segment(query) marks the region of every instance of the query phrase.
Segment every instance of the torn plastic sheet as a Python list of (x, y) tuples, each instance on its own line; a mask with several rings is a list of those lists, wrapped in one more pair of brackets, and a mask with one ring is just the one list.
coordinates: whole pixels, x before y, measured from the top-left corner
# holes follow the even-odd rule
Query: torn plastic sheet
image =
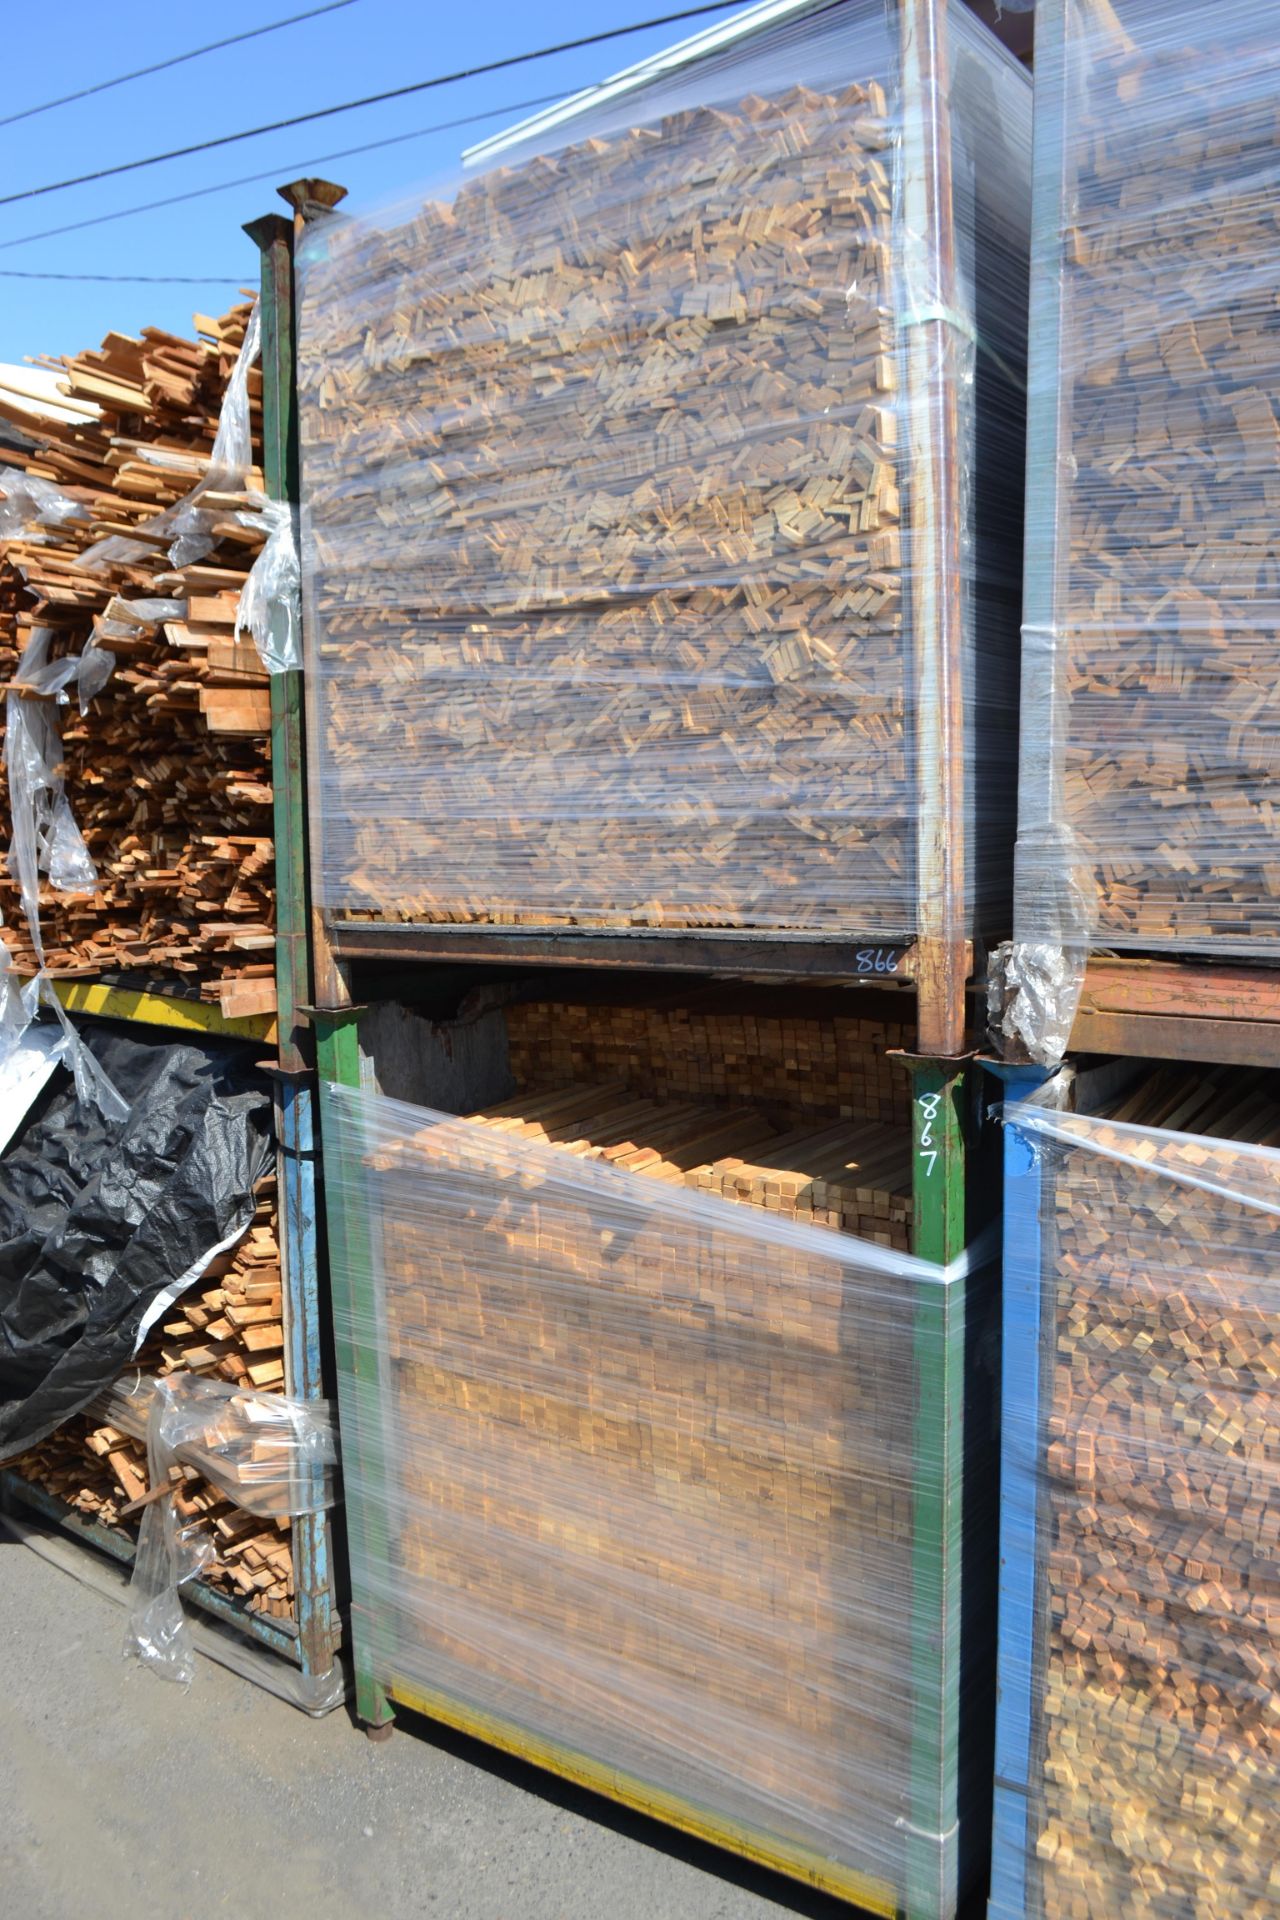
[(53, 635), (49, 629), (37, 629), (23, 652), (6, 703), (5, 762), (9, 785), (12, 835), (8, 864), (19, 889), (35, 952), (43, 965), (44, 954), (39, 925), (39, 879), (42, 872), (60, 892), (93, 892), (98, 876), (66, 797), (61, 732), (55, 707), (66, 700), (65, 688), (85, 675), (85, 684), (96, 693), (109, 677), (114, 657), (98, 648), (52, 662), (48, 657)]
[(34, 528), (58, 526), (69, 520), (91, 518), (88, 508), (62, 492), (54, 483), (16, 468), (0, 466), (0, 540), (20, 537)]
[[(148, 1383), (146, 1435), (150, 1489), (171, 1485), (169, 1495), (153, 1500), (144, 1510), (131, 1588), (124, 1650), (165, 1679), (188, 1685), (195, 1677), (195, 1652), (179, 1592), (183, 1584), (199, 1576), (216, 1556), (203, 1514), (188, 1517), (182, 1510), (180, 1481), (172, 1470), (184, 1466), (195, 1470), (242, 1510), (272, 1521), (322, 1511), (333, 1503), (336, 1454), (333, 1424), (327, 1403), (303, 1401), (179, 1373)], [(321, 1692), (337, 1690), (331, 1705), (341, 1696), (342, 1677), (335, 1672), (319, 1681)]]
[[(0, 1459), (24, 1451), (83, 1408), (129, 1364), (153, 1301), (193, 1284), (219, 1249), (236, 1241), (253, 1219), (255, 1186), (270, 1155), (270, 1098), (243, 1048), (232, 1043), (192, 1045), (103, 1025), (76, 1032), (61, 1014), (75, 1041), (74, 1055), (65, 1059), (0, 1160)], [(111, 1089), (118, 1106), (74, 1084), (75, 1064)]]
[[(270, 673), (300, 670), (302, 663), (300, 636), (300, 607), (301, 575), (296, 508), (287, 503), (263, 498), (258, 512), (239, 512), (236, 517), (243, 525), (267, 529), (267, 542), (253, 564), (240, 596), (236, 620), (236, 635), (247, 629), (252, 635), (263, 664)], [(272, 623), (275, 612), (282, 614), (278, 632), (273, 632)]]
[(112, 564), (125, 564), (154, 554), (157, 541), (167, 540), (170, 561), (176, 568), (198, 562), (216, 543), (212, 525), (225, 511), (203, 505), (207, 493), (239, 489), (252, 464), (252, 446), (248, 375), (260, 352), (261, 338), (260, 308), (255, 301), (239, 355), (225, 391), (214, 446), (206, 472), (188, 494), (145, 524), (145, 541), (114, 535), (92, 545), (81, 557), (80, 565), (91, 572)]
[(7, 862), (18, 887), (39, 970), (34, 980), (19, 988), (6, 947), (3, 959), (3, 1003), (0, 1007), (0, 1059), (19, 1041), (42, 1003), (62, 1026), (65, 1055), (80, 1099), (96, 1106), (107, 1122), (123, 1123), (128, 1107), (91, 1055), (81, 1047), (78, 1034), (67, 1019), (46, 972), (39, 909), (40, 873), (60, 892), (94, 892), (97, 874), (67, 799), (58, 706), (67, 702), (67, 687), (79, 684), (81, 712), (109, 679), (115, 656), (89, 643), (80, 654), (50, 661), (51, 631), (38, 628), (25, 649), (6, 700), (5, 760), (9, 789), (12, 838)]

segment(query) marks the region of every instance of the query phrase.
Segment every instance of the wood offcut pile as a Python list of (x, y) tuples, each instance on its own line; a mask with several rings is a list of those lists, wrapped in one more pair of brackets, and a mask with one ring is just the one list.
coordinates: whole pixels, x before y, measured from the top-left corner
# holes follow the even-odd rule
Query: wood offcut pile
[[(385, 1298), (386, 1431), (394, 1436), (387, 1519), (394, 1544), (396, 1670), (681, 1793), (845, 1861), (890, 1861), (911, 1767), (901, 1700), (909, 1683), (913, 1301), (908, 1283), (870, 1268), (838, 1226), (905, 1247), (909, 1228), (910, 1128), (811, 1108), (803, 1125), (785, 1102), (753, 1104), (745, 1052), (713, 1094), (701, 1079), (700, 1045), (717, 1020), (660, 1003), (641, 1014), (609, 1005), (509, 1007), (512, 1064), (553, 1077), (581, 1062), (589, 1035), (620, 1072), (612, 1084), (531, 1087), (466, 1119), (379, 1144), (366, 1163)], [(756, 1015), (771, 1093), (821, 1024)], [(857, 1049), (852, 1031), (841, 1040), (842, 1084), (850, 1088)], [(874, 1023), (848, 1021), (865, 1053)]]
[(450, 203), (428, 202), (403, 224), (341, 223), (306, 274), (300, 333), (301, 411), (322, 685), (326, 903), (339, 914), (465, 921), (914, 931), (913, 831), (891, 198), (893, 129), (880, 85), (869, 83), (691, 110), (469, 180)]
[[(284, 1390), (281, 1278), (274, 1175), (259, 1183), (255, 1219), (237, 1247), (216, 1259), (188, 1295), (182, 1297), (140, 1352), (137, 1365), (143, 1375), (158, 1377), (188, 1372), (278, 1394)], [(130, 1372), (113, 1395), (10, 1464), (15, 1472), (59, 1497), (86, 1518), (136, 1534), (138, 1517), (122, 1511), (149, 1491), (144, 1427), (120, 1395), (134, 1378)], [(193, 1469), (186, 1468), (177, 1501), (182, 1518), (202, 1516), (217, 1556), (201, 1578), (259, 1611), (281, 1618), (293, 1618), (294, 1600), (290, 1524), (248, 1515)]]
[[(1153, 1074), (1106, 1119), (1068, 1121), (1084, 1145), (1050, 1151), (1057, 1243), (1046, 1277), (1056, 1330), (1040, 1535), (1049, 1604), (1041, 1741), (1042, 1785), (1037, 1833), (1044, 1919), (1271, 1920), (1280, 1904), (1276, 1819), (1280, 1793), (1280, 1249), (1280, 1089), (1273, 1076), (1169, 1067)], [(1126, 1131), (1126, 1124), (1178, 1129), (1168, 1142)], [(1215, 1182), (1250, 1197), (1249, 1204), (1193, 1183)], [(1148, 1172), (1106, 1157), (1108, 1149), (1138, 1156)], [(1244, 1153), (1233, 1141), (1267, 1146), (1271, 1154)]]
[[(217, 543), (207, 556), (175, 568), (161, 539), (142, 556), (87, 569), (84, 552), (104, 535), (148, 539), (147, 522), (184, 497), (208, 469), (223, 396), (244, 336), (249, 309), (241, 305), (219, 320), (197, 315), (197, 340), (146, 328), (139, 337), (111, 334), (99, 349), (59, 362), (73, 420), (22, 418), (41, 443), (34, 455), (8, 455), (10, 464), (53, 484), (85, 513), (45, 525), (30, 513), (20, 535), (0, 542), (0, 653), (8, 681), (34, 626), (56, 629), (55, 654), (78, 653), (91, 637), (116, 657), (116, 671), (82, 718), (74, 698), (62, 713), (67, 798), (99, 873), (98, 892), (68, 897), (41, 886), (41, 924), (49, 965), (56, 974), (90, 976), (109, 969), (178, 976), (232, 1015), (272, 1009), (274, 897), (268, 680), (249, 637), (234, 639), (236, 600), (262, 539), (235, 519), (243, 492), (207, 495)], [(0, 892), (6, 938), (21, 966), (35, 966), (13, 880), (3, 871)], [(260, 444), (260, 372), (248, 377), (254, 447)], [(130, 612), (134, 602), (171, 602), (159, 612)], [(261, 492), (256, 469), (246, 483)]]
[(1025, 889), (1019, 920), (1028, 939), (1061, 935), (1034, 901), (1039, 881), (1074, 876), (1095, 945), (1270, 948), (1280, 936), (1280, 769), (1274, 696), (1280, 540), (1276, 487), (1280, 347), (1273, 296), (1280, 255), (1275, 219), (1275, 151), (1280, 132), (1280, 48), (1271, 11), (1250, 0), (1220, 0), (1211, 9), (1117, 3), (1140, 45), (1117, 29), (1109, 8), (1073, 10), (1069, 55), (1087, 76), (1062, 109), (1067, 116), (1061, 357), (1066, 425), (1061, 471), (1070, 471), (1059, 545), (1058, 667), (1044, 666), (1045, 698), (1054, 672), (1064, 711), (1060, 820), (1074, 835), (1069, 850), (1023, 848)]

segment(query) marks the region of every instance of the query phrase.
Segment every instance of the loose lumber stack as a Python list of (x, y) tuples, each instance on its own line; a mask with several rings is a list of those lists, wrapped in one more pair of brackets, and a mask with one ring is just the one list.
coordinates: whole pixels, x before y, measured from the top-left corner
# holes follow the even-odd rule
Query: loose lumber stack
[(1042, 1139), (1048, 1182), (1044, 1325), (1052, 1367), (1044, 1388), (1037, 1583), (1048, 1641), (1031, 1677), (1040, 1717), (1032, 1798), (1033, 1888), (1026, 1911), (1037, 1919), (1265, 1920), (1280, 1904), (1276, 1809), (1280, 1788), (1280, 1288), (1276, 1281), (1280, 1212), (1280, 1085), (1262, 1074), (1165, 1068), (1149, 1075), (1105, 1118), (1070, 1117), (1052, 1145)]
[[(56, 629), (55, 654), (79, 652), (91, 638), (115, 657), (115, 672), (83, 717), (74, 703), (62, 713), (67, 797), (99, 872), (94, 895), (65, 896), (41, 887), (41, 925), (49, 964), (54, 973), (92, 975), (109, 968), (180, 976), (228, 1013), (266, 1012), (274, 1005), (272, 955), (274, 913), (268, 680), (250, 640), (234, 636), (237, 596), (262, 540), (235, 518), (245, 493), (208, 494), (214, 549), (182, 566), (170, 563), (167, 538), (148, 538), (148, 523), (179, 500), (207, 473), (224, 391), (244, 337), (249, 308), (240, 306), (219, 320), (198, 316), (196, 341), (146, 328), (139, 337), (109, 334), (101, 349), (58, 362), (76, 418), (41, 422), (42, 445), (31, 456), (14, 455), (12, 464), (56, 485), (82, 512), (49, 525), (30, 519), (20, 535), (0, 543), (0, 653), (11, 668), (35, 626)], [(12, 879), (2, 875), (0, 893), (6, 936), (20, 965), (35, 966)], [(84, 555), (100, 538), (140, 539), (145, 550), (95, 563)], [(254, 445), (260, 444), (259, 373), (248, 376)], [(262, 491), (256, 470), (245, 483)]]
[[(772, 1132), (755, 1111), (631, 1098), (624, 1087), (595, 1087), (520, 1098), (467, 1119), (414, 1127), (411, 1108), (375, 1095), (327, 1089), (359, 1144), (356, 1171), (334, 1167), (335, 1181), (356, 1180), (377, 1225), (368, 1242), (379, 1310), (357, 1307), (349, 1333), (381, 1381), (376, 1407), (344, 1401), (344, 1458), (360, 1477), (362, 1506), (388, 1540), (387, 1558), (352, 1568), (357, 1587), (373, 1597), (383, 1658), (402, 1684), (502, 1717), (698, 1806), (899, 1885), (902, 1809), (910, 1800), (911, 1541), (913, 1508), (912, 1261), (814, 1226), (819, 1197), (806, 1217), (785, 1172), (836, 1148)], [(892, 1131), (904, 1169), (910, 1138)]]
[[(934, 285), (933, 234), (903, 230), (892, 183), (903, 108), (878, 77), (897, 65), (879, 9), (795, 28), (794, 44), (704, 75), (710, 102), (640, 95), (563, 147), (470, 176), (453, 197), (326, 227), (304, 259), (299, 371), (323, 824), (322, 901), (333, 915), (425, 921), (855, 931), (906, 939), (917, 930), (916, 683), (909, 601), (946, 585), (910, 576), (902, 327), (906, 284)], [(936, 362), (951, 424), (972, 405), (967, 334), (958, 330)], [(984, 262), (1010, 242), (990, 199), (955, 215)], [(943, 698), (959, 718), (975, 657), (958, 644)], [(939, 455), (950, 486), (960, 483), (965, 424)], [(976, 71), (1000, 52), (957, 21)], [(778, 68), (821, 72), (824, 84), (778, 86)], [(998, 611), (981, 637), (994, 659), (1003, 644)], [(948, 843), (958, 862), (975, 823), (968, 815)], [(998, 326), (1021, 324), (1014, 294)], [(983, 709), (994, 725), (1008, 689)]]
[[(138, 1371), (147, 1379), (190, 1373), (276, 1394), (284, 1390), (282, 1307), (275, 1177), (269, 1174), (258, 1186), (255, 1218), (237, 1246), (214, 1261), (188, 1295), (182, 1296), (138, 1356)], [(149, 1491), (144, 1421), (125, 1395), (135, 1378), (132, 1371), (106, 1399), (12, 1463), (14, 1472), (52, 1493), (86, 1517), (136, 1536), (137, 1517), (123, 1511)], [(250, 1610), (292, 1619), (294, 1596), (289, 1523), (246, 1514), (192, 1467), (185, 1467), (177, 1500), (181, 1518), (203, 1521), (216, 1555), (201, 1577), (219, 1589), (244, 1600)]]
[(1019, 939), (1263, 954), (1280, 939), (1280, 866), (1275, 849), (1280, 783), (1275, 704), (1277, 580), (1280, 576), (1276, 467), (1280, 341), (1273, 314), (1279, 247), (1274, 215), (1274, 153), (1280, 130), (1280, 39), (1273, 10), (1248, 0), (1092, 0), (1041, 9), (1037, 46), (1037, 137), (1059, 169), (1060, 202), (1051, 226), (1037, 237), (1032, 278), (1048, 341), (1055, 310), (1061, 339), (1032, 385), (1029, 443), (1042, 462), (1031, 474), (1027, 668), (1016, 924)]

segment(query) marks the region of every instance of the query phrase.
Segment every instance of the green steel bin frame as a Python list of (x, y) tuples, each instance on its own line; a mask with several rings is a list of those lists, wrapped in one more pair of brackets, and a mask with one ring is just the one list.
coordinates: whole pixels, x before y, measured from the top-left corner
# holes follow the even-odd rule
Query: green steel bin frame
[[(983, 1274), (920, 1292), (914, 1338), (916, 1482), (928, 1490), (917, 1502), (913, 1547), (913, 1691), (902, 1707), (911, 1735), (912, 1819), (904, 1825), (904, 1901), (884, 1882), (739, 1826), (450, 1697), (400, 1683), (359, 1569), (388, 1562), (391, 1546), (380, 1511), (349, 1497), (344, 1514), (353, 1565), (351, 1627), (357, 1716), (373, 1737), (389, 1732), (399, 1704), (716, 1844), (896, 1920), (935, 1920), (979, 1879), (990, 1822), (979, 1794), (957, 1888), (940, 1885), (939, 1840), (959, 1823), (964, 1790), (991, 1773), (982, 1725), (962, 1725), (961, 1667), (985, 1658), (975, 1639), (993, 1629), (994, 1608), (980, 1596), (983, 1572), (994, 1567), (994, 1513), (988, 1530), (970, 1520), (970, 1502), (991, 1492), (996, 1462), (971, 1399)], [(978, 1157), (980, 1078), (964, 1053), (971, 946), (958, 937), (962, 879), (941, 825), (964, 794), (963, 734), (950, 701), (926, 703), (934, 732), (919, 744), (923, 797), (920, 872), (933, 876), (933, 912), (914, 947), (866, 948), (778, 936), (655, 934), (330, 924), (322, 912), (312, 915), (315, 1058), (320, 1081), (361, 1088), (360, 1007), (352, 1001), (352, 966), (361, 960), (676, 969), (791, 980), (897, 976), (916, 1000), (919, 1054), (898, 1056), (912, 1083), (914, 1250), (923, 1259), (947, 1266), (966, 1250), (969, 1188)], [(340, 1415), (345, 1436), (375, 1434), (383, 1401), (380, 1356), (344, 1332), (377, 1311), (368, 1283), (378, 1228), (360, 1194), (359, 1169), (330, 1138), (325, 1228), (332, 1261)], [(946, 472), (938, 437), (947, 427), (934, 407), (917, 406), (912, 417), (918, 485), (914, 509), (921, 578), (959, 582), (962, 507)], [(938, 12), (932, 0), (901, 0), (904, 59), (911, 67), (913, 192), (919, 217), (944, 197), (946, 160), (935, 109)], [(917, 668), (931, 684), (959, 672), (962, 610), (958, 590), (930, 595), (930, 627)], [(912, 328), (911, 363), (918, 392), (928, 389), (949, 321), (941, 308)], [(386, 1468), (371, 1446), (350, 1478), (375, 1486)], [(334, 204), (335, 191), (309, 182), (311, 204)], [(308, 728), (320, 725), (314, 685), (307, 682)], [(310, 858), (320, 858), (318, 821), (310, 821)]]

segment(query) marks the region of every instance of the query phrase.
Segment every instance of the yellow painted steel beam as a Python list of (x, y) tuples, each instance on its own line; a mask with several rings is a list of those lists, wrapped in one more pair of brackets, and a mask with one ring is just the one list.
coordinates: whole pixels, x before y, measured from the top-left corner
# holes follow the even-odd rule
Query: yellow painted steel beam
[(833, 1894), (870, 1913), (895, 1920), (902, 1908), (896, 1891), (884, 1882), (717, 1814), (484, 1711), (461, 1704), (452, 1697), (396, 1680), (384, 1683), (387, 1695), (398, 1703), (512, 1755), (678, 1829), (783, 1874)]
[(182, 997), (113, 986), (92, 981), (55, 979), (53, 985), (60, 1001), (67, 1011), (161, 1027), (187, 1033), (199, 1033), (273, 1043), (278, 1032), (275, 1014), (250, 1015), (231, 1018), (224, 1016), (217, 1005)]

